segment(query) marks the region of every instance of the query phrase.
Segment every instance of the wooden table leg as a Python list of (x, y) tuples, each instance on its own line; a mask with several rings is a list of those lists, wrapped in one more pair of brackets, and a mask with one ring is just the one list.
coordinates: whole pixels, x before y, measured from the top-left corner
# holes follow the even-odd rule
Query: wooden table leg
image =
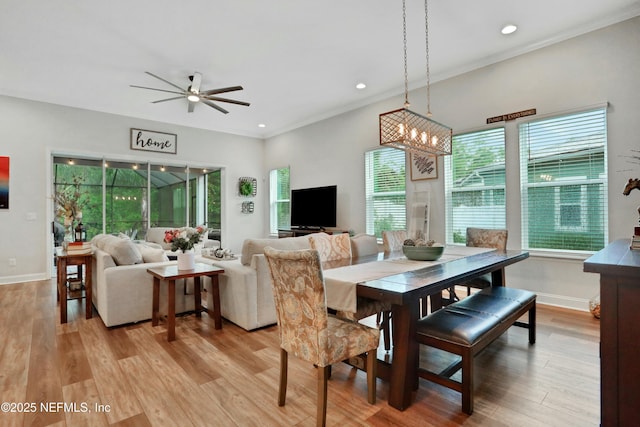
[(175, 341), (175, 280), (169, 280), (168, 287), (168, 304), (167, 308), (168, 312), (167, 321), (167, 327), (168, 341)]
[(491, 272), (491, 285), (494, 286), (505, 286), (505, 270), (506, 269), (502, 268)]
[(61, 324), (67, 323), (67, 288), (66, 284), (67, 280), (67, 269), (66, 260), (63, 258), (60, 259), (63, 261), (59, 261), (58, 265), (59, 271), (59, 275), (58, 288), (60, 303), (60, 320)]
[(404, 410), (410, 406), (412, 399), (412, 394), (417, 378), (418, 350), (418, 345), (415, 339), (416, 327), (420, 307), (416, 300), (416, 304), (392, 305), (392, 319), (394, 344), (390, 378), (389, 396), (388, 401), (389, 405), (400, 410)]
[(196, 317), (201, 317), (202, 308), (201, 297), (201, 285), (200, 278), (201, 277), (198, 276), (194, 277), (194, 289), (195, 309)]
[(160, 283), (160, 279), (154, 276), (153, 281), (153, 288), (152, 311), (152, 326), (157, 326), (159, 321), (159, 303)]
[(87, 261), (87, 265), (85, 275), (85, 297), (86, 315), (86, 319), (92, 319), (92, 260), (90, 256)]
[(211, 285), (212, 300), (214, 321), (214, 325), (215, 329), (222, 329), (222, 321), (220, 301), (219, 285), (218, 274), (214, 274), (210, 276), (212, 287)]

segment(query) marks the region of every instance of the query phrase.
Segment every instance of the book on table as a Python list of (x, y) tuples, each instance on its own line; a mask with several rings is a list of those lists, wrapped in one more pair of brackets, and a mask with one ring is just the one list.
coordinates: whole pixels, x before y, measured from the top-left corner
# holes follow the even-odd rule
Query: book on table
[(92, 254), (92, 247), (90, 242), (69, 242), (66, 249), (67, 254)]

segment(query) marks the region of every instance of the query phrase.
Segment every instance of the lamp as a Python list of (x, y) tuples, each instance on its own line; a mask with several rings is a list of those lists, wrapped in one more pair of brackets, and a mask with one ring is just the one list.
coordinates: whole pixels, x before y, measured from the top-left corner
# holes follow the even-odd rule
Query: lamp
[(389, 146), (407, 151), (423, 154), (447, 155), (451, 154), (452, 129), (431, 119), (430, 102), (430, 82), (429, 59), (428, 30), (428, 11), (427, 0), (425, 0), (425, 28), (426, 40), (427, 114), (424, 116), (409, 110), (408, 88), (407, 53), (406, 20), (406, 9), (405, 0), (403, 0), (403, 36), (404, 58), (404, 79), (405, 99), (404, 108), (383, 113), (379, 115), (380, 145)]

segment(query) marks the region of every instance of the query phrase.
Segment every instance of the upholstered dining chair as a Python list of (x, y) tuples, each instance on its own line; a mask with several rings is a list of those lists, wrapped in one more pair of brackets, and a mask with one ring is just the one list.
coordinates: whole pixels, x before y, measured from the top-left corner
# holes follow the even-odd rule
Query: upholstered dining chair
[(403, 243), (408, 237), (406, 230), (386, 230), (382, 232), (383, 246), (385, 252), (391, 252), (398, 251), (402, 250)]
[[(489, 229), (468, 227), (466, 231), (466, 246), (471, 247), (493, 248), (501, 252), (505, 252), (506, 250), (508, 235), (508, 230), (504, 229)], [(487, 274), (465, 283), (462, 285), (467, 287), (467, 295), (471, 294), (471, 288), (475, 288), (482, 289), (491, 286), (491, 274)], [(503, 278), (502, 282), (504, 283), (504, 268), (502, 271)]]
[(344, 259), (350, 259), (352, 256), (350, 237), (348, 233), (330, 234), (322, 232), (320, 233), (314, 233), (309, 236), (310, 248), (318, 251), (320, 256), (321, 262), (334, 261)]
[(377, 236), (364, 233), (360, 233), (351, 237), (351, 253), (354, 258), (359, 257), (368, 256), (378, 254), (379, 250)]
[(366, 367), (368, 394), (368, 402), (374, 404), (376, 400), (376, 379), (377, 349), (379, 342), (379, 330), (359, 323), (341, 319), (329, 315), (327, 310), (324, 283), (320, 258), (318, 251), (311, 249), (292, 251), (282, 251), (267, 247), (263, 250), (271, 273), (278, 328), (280, 339), (280, 374), (278, 404), (284, 406), (286, 398), (288, 354), (313, 364), (317, 369), (317, 426), (324, 426), (326, 422), (327, 394), (327, 383), (331, 365), (367, 352)]
[[(348, 234), (344, 233), (332, 235), (324, 233), (316, 233), (309, 236), (310, 246), (319, 252), (320, 259), (323, 265), (340, 266), (346, 264), (339, 264), (341, 260), (346, 260), (350, 262), (352, 255), (353, 241)], [(363, 297), (357, 297), (356, 306), (356, 312), (340, 311), (335, 312), (337, 316), (349, 320), (358, 321), (376, 314), (376, 324), (383, 331), (384, 345), (386, 351), (389, 351), (391, 347), (390, 320), (391, 314), (391, 304)], [(372, 254), (375, 246), (375, 254), (378, 252), (377, 243), (377, 239), (374, 235), (368, 238), (364, 237), (357, 238), (358, 242), (362, 242), (362, 253), (365, 245)], [(371, 237), (376, 246), (371, 244)], [(369, 243), (363, 243), (368, 240)]]

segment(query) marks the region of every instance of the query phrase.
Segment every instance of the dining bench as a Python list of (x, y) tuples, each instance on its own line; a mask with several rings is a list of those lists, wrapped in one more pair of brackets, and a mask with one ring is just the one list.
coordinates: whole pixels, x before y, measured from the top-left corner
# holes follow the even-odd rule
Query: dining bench
[[(536, 294), (529, 291), (499, 286), (495, 286), (484, 289), (428, 315), (418, 321), (416, 339), (421, 344), (461, 356), (454, 363), (437, 373), (423, 367), (417, 368), (420, 377), (460, 392), (462, 396), (462, 409), (464, 413), (473, 414), (473, 397), (474, 357), (496, 339), (512, 325), (528, 328), (529, 343), (534, 345), (536, 338)], [(458, 381), (451, 378), (460, 368), (462, 381)], [(520, 322), (519, 318), (528, 312), (528, 323)]]

